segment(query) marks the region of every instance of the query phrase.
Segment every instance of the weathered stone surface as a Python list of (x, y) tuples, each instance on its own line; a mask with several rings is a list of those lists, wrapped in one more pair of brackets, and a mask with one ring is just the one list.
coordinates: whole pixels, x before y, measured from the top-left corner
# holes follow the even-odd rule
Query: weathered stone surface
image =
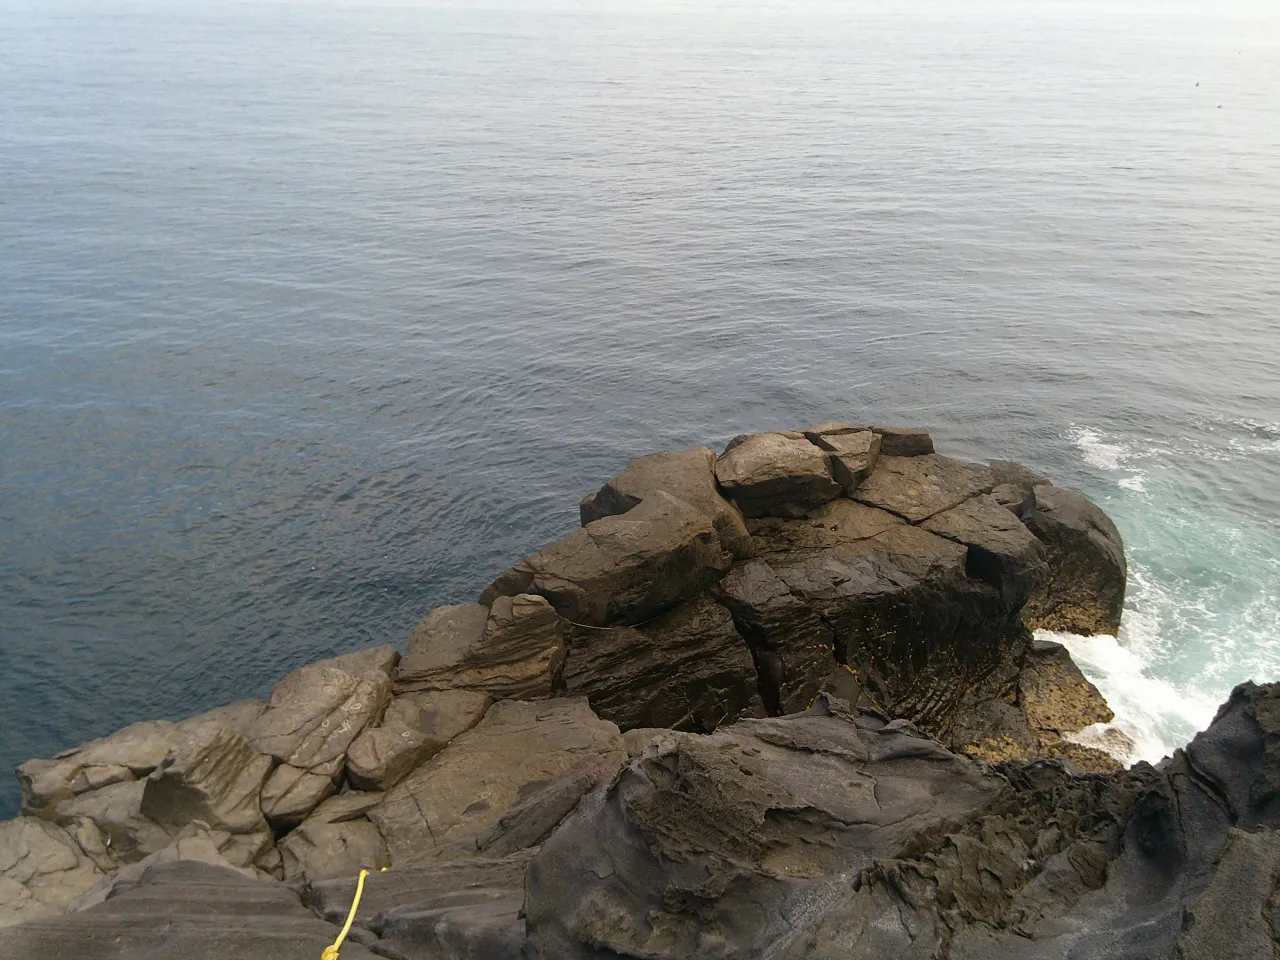
[(757, 677), (748, 645), (735, 628), (729, 611), (704, 596), (683, 604), (642, 627), (581, 631), (573, 640), (565, 670), (564, 683), (569, 694), (586, 696), (596, 714), (626, 729), (642, 726), (660, 726), (708, 731), (759, 704)]
[(347, 777), (352, 786), (359, 790), (372, 791), (384, 791), (395, 785), (414, 769), (443, 749), (448, 743), (408, 726), (380, 726), (365, 729), (352, 745), (347, 756)]
[[(0, 946), (1, 960), (228, 960), (317, 960), (336, 936), (337, 928), (317, 918), (301, 904), (296, 893), (281, 883), (251, 879), (234, 870), (192, 860), (151, 864), (136, 882), (88, 910), (71, 915), (44, 918), (10, 930)], [(377, 960), (361, 943), (349, 939), (342, 947), (341, 960)]]
[(736, 566), (715, 588), (715, 595), (731, 612), (740, 633), (751, 646), (759, 674), (759, 687), (769, 713), (791, 713), (807, 709), (826, 677), (836, 665), (833, 632), (808, 605), (794, 595), (772, 567), (764, 559), (756, 559)]
[(446, 743), (480, 721), (493, 699), (486, 694), (465, 690), (440, 690), (403, 693), (393, 697), (384, 714), (383, 726), (407, 726)]
[(181, 828), (199, 819), (212, 828), (234, 833), (255, 833), (268, 828), (260, 807), (262, 787), (272, 767), (271, 759), (258, 753), (244, 737), (228, 728), (211, 726), (179, 740), (145, 783), (140, 809), (143, 816), (159, 824)]
[[(390, 678), (367, 653), (302, 667), (276, 684), (266, 709), (250, 726), (247, 735), (254, 748), (284, 763), (319, 774), (335, 776), (340, 772), (347, 749), (366, 724), (381, 716), (389, 696)], [(365, 676), (350, 672), (333, 662), (345, 663)]]
[[(30, 817), (20, 817), (9, 821), (0, 821), (0, 928), (61, 912), (77, 897), (104, 877), (102, 872), (63, 828), (42, 819)], [(0, 944), (12, 944), (12, 933), (7, 930), (0, 934)], [(33, 958), (42, 954), (26, 954)]]
[(401, 658), (399, 651), (393, 645), (385, 644), (376, 647), (364, 649), (318, 662), (319, 665), (341, 670), (359, 678), (376, 684), (383, 682), (384, 678), (393, 675)]
[(824, 621), (835, 635), (836, 659), (853, 667), (869, 701), (895, 716), (911, 717), (941, 734), (966, 693), (1009, 662), (1019, 663), (1028, 638), (1018, 621), (1018, 610), (1004, 603), (996, 589), (965, 575), (966, 547), (911, 526), (899, 525), (875, 536), (837, 549), (791, 556), (770, 555), (768, 562), (789, 589)]
[(1035, 641), (1028, 655), (1026, 664), (1019, 678), (1019, 701), (1032, 728), (1045, 743), (1064, 738), (1096, 723), (1109, 723), (1115, 716), (1095, 686), (1086, 679), (1062, 645), (1047, 641)]
[(675, 453), (662, 453), (633, 458), (625, 470), (596, 492), (585, 497), (580, 504), (582, 526), (607, 516), (625, 514), (654, 492), (662, 491), (688, 503), (711, 519), (724, 546), (738, 559), (751, 557), (753, 550), (741, 513), (721, 496), (716, 484), (714, 452), (704, 447)]
[(823, 903), (856, 886), (854, 877), (877, 861), (907, 854), (920, 834), (976, 813), (998, 793), (997, 781), (904, 726), (842, 715), (822, 701), (812, 712), (780, 719), (747, 721), (705, 737), (674, 735), (664, 748), (633, 762), (608, 791), (590, 795), (533, 858), (526, 880), (527, 955), (538, 958), (598, 958), (605, 954), (662, 958), (774, 956), (822, 913)]
[(933, 516), (919, 524), (923, 529), (967, 546), (966, 569), (968, 575), (996, 587), (1008, 604), (1021, 606), (1027, 598), (1049, 575), (1044, 548), (1018, 519), (990, 495), (979, 495), (963, 502), (958, 506)]
[(881, 437), (881, 452), (883, 456), (902, 457), (910, 457), (928, 455), (935, 453), (933, 440), (927, 431), (918, 429), (883, 426), (872, 426), (870, 429)]
[(841, 486), (844, 493), (849, 494), (872, 472), (879, 458), (882, 442), (880, 436), (868, 430), (849, 432), (843, 431), (824, 433), (806, 433), (807, 438), (820, 448), (831, 452), (830, 465), (833, 477)]
[(1045, 546), (1050, 573), (1041, 588), (1033, 593), (1025, 609), (1024, 620), (1034, 628), (1085, 634), (1116, 634), (1119, 628), (1126, 588), (1127, 568), (1121, 536), (1110, 518), (1098, 507), (1080, 495), (1060, 488), (1042, 485), (1034, 488), (1035, 510), (1026, 525)]
[[(445, 960), (523, 960), (524, 924), (521, 913), (524, 874), (531, 854), (523, 852), (506, 858), (462, 860), (372, 874), (367, 878), (355, 924), (377, 936), (377, 948), (391, 956)], [(355, 882), (348, 878), (312, 883), (308, 899), (323, 918), (338, 926), (344, 922), (354, 895)]]
[(828, 454), (798, 433), (790, 437), (780, 433), (752, 435), (726, 451), (716, 462), (716, 475), (720, 485), (747, 517), (774, 516), (792, 517), (799, 516), (839, 495), (842, 486), (832, 478)]
[(308, 822), (314, 824), (337, 823), (361, 818), (371, 809), (381, 803), (384, 798), (384, 793), (352, 790), (326, 799), (308, 816)]
[(750, 520), (749, 525), (759, 553), (763, 558), (778, 554), (795, 555), (843, 547), (871, 538), (905, 522), (897, 515), (844, 498), (838, 498), (810, 512), (807, 517), (795, 519), (763, 518)]
[(60, 800), (102, 786), (147, 775), (161, 762), (168, 751), (176, 730), (176, 724), (166, 721), (149, 721), (131, 725), (109, 736), (61, 754), (55, 759), (32, 759), (18, 766), (17, 775), (23, 790), (23, 810), (36, 813), (49, 809)]
[(594, 716), (584, 698), (533, 702), (498, 701), (475, 728), (458, 736), (448, 747), (387, 793), (384, 803), (368, 814), (386, 839), (392, 863), (397, 866), (422, 862), (442, 856), (457, 858), (459, 841), (478, 835), (494, 825), (536, 786), (553, 779), (588, 757), (603, 757), (620, 764), (625, 756), (617, 726)]
[(261, 805), (263, 813), (273, 828), (278, 830), (290, 828), (302, 822), (315, 807), (337, 790), (333, 777), (313, 773), (287, 764), (280, 764), (270, 775), (263, 786), (261, 796)]
[(303, 876), (313, 880), (355, 875), (363, 868), (377, 870), (390, 865), (385, 841), (377, 828), (367, 820), (359, 819), (332, 823), (306, 823), (291, 832), (279, 842), (285, 880)]
[(918, 523), (982, 493), (989, 493), (995, 485), (993, 476), (987, 468), (936, 455), (893, 456), (882, 453), (875, 469), (859, 486), (852, 496), (859, 501), (897, 514), (912, 523)]
[(69, 828), (81, 821), (90, 821), (101, 834), (113, 866), (137, 861), (169, 845), (172, 831), (152, 821), (140, 811), (147, 781), (127, 781), (113, 784), (58, 802), (51, 816), (56, 822)]
[(526, 558), (495, 580), (481, 595), (481, 603), (493, 603), (499, 596), (535, 593), (546, 597), (560, 615), (573, 622), (595, 626), (643, 622), (693, 595), (718, 579), (730, 566), (731, 556), (724, 548), (709, 518), (690, 505), (659, 490), (624, 515), (605, 517)]
[(465, 689), (499, 698), (532, 699), (550, 697), (562, 667), (564, 656), (564, 623), (544, 597), (530, 594), (494, 597), (491, 608), (479, 605), (445, 607), (433, 611), (416, 627), (396, 674), (397, 689)]

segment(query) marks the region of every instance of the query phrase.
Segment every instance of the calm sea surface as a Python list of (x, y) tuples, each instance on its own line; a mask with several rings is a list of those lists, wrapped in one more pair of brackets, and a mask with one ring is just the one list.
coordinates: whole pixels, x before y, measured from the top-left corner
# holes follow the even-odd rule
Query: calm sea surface
[[(1237, 681), (1280, 677), (1280, 4), (1223, 0), (869, 0), (457, 3), (0, 0), (0, 768), (59, 750), (141, 718), (177, 717), (256, 693), (299, 664), (371, 643), (399, 643), (432, 605), (470, 600), (500, 568), (576, 526), (576, 500), (640, 453), (724, 441), (739, 432), (836, 419), (927, 425), (953, 455), (1015, 457), (1092, 496), (1117, 519), (1130, 549), (1130, 602), (1122, 635), (1073, 644), (1148, 758), (1183, 742)], [(16, 811), (17, 785), (5, 775), (0, 816)]]

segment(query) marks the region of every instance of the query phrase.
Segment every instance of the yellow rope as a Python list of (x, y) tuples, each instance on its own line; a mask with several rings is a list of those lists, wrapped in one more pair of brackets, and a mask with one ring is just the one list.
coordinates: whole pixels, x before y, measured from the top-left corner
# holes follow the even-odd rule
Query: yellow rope
[[(361, 900), (366, 877), (370, 871), (362, 869), (359, 874), (354, 898), (348, 915), (339, 935), (332, 945), (326, 947), (321, 956), (321, 960), (339, 960), (339, 951), (342, 944), (349, 932), (357, 912)], [(386, 870), (385, 866), (382, 870)]]

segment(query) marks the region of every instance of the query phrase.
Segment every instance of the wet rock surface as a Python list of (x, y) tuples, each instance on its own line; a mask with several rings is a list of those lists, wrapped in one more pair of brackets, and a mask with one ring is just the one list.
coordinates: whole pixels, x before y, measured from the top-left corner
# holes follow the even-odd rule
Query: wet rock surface
[(638, 458), (581, 504), (583, 527), (502, 573), (475, 603), (431, 611), (401, 654), (387, 645), (304, 666), (276, 685), (268, 702), (244, 701), (181, 723), (142, 723), (54, 758), (23, 764), (24, 815), (0, 827), (0, 957), (314, 959), (337, 934), (362, 869), (373, 871), (343, 955), (400, 958), (977, 958), (1219, 958), (1279, 956), (1280, 687), (1241, 686), (1209, 729), (1160, 768), (1125, 769), (1071, 738), (1111, 713), (1060, 645), (1033, 642), (1027, 625), (1085, 632), (1116, 629), (1124, 595), (1124, 546), (1100, 509), (1017, 463), (974, 465), (938, 455), (925, 431), (833, 423), (736, 439), (719, 459), (705, 448)]

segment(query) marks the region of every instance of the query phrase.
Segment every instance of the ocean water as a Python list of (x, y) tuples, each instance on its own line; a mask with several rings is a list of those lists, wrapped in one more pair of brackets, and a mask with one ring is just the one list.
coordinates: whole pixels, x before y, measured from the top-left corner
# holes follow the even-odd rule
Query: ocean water
[[(508, 563), (576, 526), (576, 501), (640, 453), (723, 442), (736, 433), (834, 419), (925, 425), (954, 456), (1016, 458), (1095, 498), (1121, 526), (1132, 568), (1121, 636), (1069, 641), (1148, 759), (1184, 743), (1237, 681), (1280, 679), (1280, 9), (1272, 0), (835, 0), (435, 2), (431, 0), (0, 0), (0, 768), (60, 750), (138, 719), (181, 716), (266, 689), (296, 665), (367, 644), (399, 643), (432, 605), (469, 600)], [(0, 779), (0, 816), (17, 810), (16, 783)]]

